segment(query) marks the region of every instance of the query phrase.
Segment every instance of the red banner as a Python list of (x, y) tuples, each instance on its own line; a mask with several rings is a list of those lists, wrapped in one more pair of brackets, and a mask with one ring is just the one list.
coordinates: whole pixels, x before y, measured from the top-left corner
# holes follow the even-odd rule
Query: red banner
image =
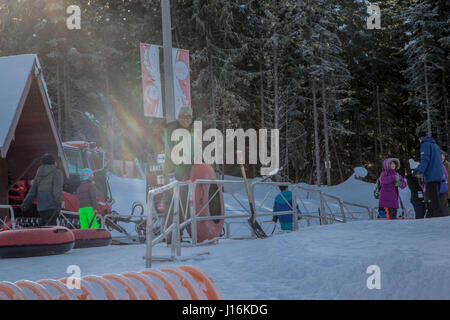
[(159, 47), (153, 45), (141, 43), (140, 46), (142, 78), (143, 95), (144, 105), (144, 116), (149, 117), (154, 117), (163, 118), (161, 86), (160, 70), (159, 55)]
[(177, 49), (174, 48), (172, 52), (173, 54), (174, 85), (175, 105), (175, 114), (178, 118), (178, 113), (181, 107), (186, 106), (191, 107), (190, 77), (189, 56), (189, 50)]

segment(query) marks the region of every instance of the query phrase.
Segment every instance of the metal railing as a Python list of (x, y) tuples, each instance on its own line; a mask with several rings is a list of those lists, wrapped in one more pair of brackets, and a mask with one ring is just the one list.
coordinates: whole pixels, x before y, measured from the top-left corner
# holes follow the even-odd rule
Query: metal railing
[[(247, 220), (250, 216), (250, 209), (232, 192), (225, 193), (237, 201), (240, 208), (231, 211), (242, 211), (244, 214), (232, 214), (201, 216), (221, 190), (225, 190), (225, 185), (240, 184), (244, 187), (244, 180), (216, 180), (200, 179), (193, 182), (181, 182), (175, 181), (165, 186), (149, 191), (147, 198), (146, 249), (146, 267), (151, 267), (152, 259), (152, 247), (170, 236), (171, 240), (171, 259), (181, 255), (181, 231), (190, 226), (190, 232), (193, 246), (209, 244), (222, 238), (231, 239), (230, 226), (234, 224), (244, 224), (248, 226)], [(349, 221), (373, 219), (375, 218), (371, 209), (366, 206), (341, 200), (340, 198), (324, 193), (319, 190), (312, 189), (284, 182), (256, 182), (251, 185), (251, 195), (255, 210), (255, 217), (272, 217), (276, 215), (292, 214), (294, 230), (299, 230), (299, 219), (306, 220), (307, 227), (311, 225), (310, 220), (318, 220), (321, 224), (344, 223)], [(290, 186), (292, 193), (292, 206), (289, 205), (291, 210), (274, 213), (270, 208), (264, 210), (263, 206), (270, 193), (280, 186)], [(224, 220), (225, 233), (219, 237), (198, 243), (197, 234), (197, 221)], [(167, 213), (162, 221), (157, 218), (155, 207), (154, 196), (172, 192), (172, 198)], [(197, 203), (195, 197), (196, 189), (203, 184), (213, 184), (219, 186), (213, 195), (208, 195), (208, 200), (201, 208), (197, 208)], [(298, 191), (304, 191), (308, 193), (306, 200), (312, 195), (316, 195), (321, 207), (316, 212), (309, 207), (305, 201), (304, 197), (298, 197)], [(270, 187), (268, 192), (264, 196), (262, 201), (256, 201), (256, 188), (261, 186)], [(161, 233), (154, 238), (152, 228), (155, 221), (159, 221), (161, 228)], [(180, 188), (188, 187), (187, 199), (180, 199)], [(244, 221), (232, 222), (227, 220), (244, 219)], [(349, 207), (357, 207), (357, 211), (352, 211)], [(249, 237), (241, 237), (238, 239), (249, 238), (254, 238), (253, 234)], [(302, 205), (304, 210), (299, 209), (297, 205)], [(183, 220), (180, 224), (180, 212)], [(285, 201), (290, 202), (282, 195)]]
[(0, 205), (0, 209), (9, 209), (10, 214), (11, 228), (7, 225), (7, 223), (0, 218), (0, 221), (2, 225), (4, 225), (7, 229), (12, 230), (16, 229), (15, 218), (14, 214), (14, 210), (12, 206), (10, 205)]

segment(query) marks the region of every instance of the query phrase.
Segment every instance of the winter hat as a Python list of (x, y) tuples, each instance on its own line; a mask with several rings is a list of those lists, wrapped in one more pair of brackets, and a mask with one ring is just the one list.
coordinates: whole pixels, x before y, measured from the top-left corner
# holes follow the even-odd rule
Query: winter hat
[(178, 117), (179, 119), (182, 114), (187, 114), (191, 116), (192, 118), (193, 112), (191, 107), (184, 106), (186, 107), (181, 107), (178, 114)]
[(52, 154), (46, 153), (41, 158), (41, 163), (44, 165), (54, 165), (55, 163), (55, 159)]
[(410, 167), (411, 170), (416, 169), (419, 165), (420, 164), (412, 159), (409, 159), (409, 163)]
[(81, 181), (85, 181), (89, 180), (89, 179), (94, 177), (93, 171), (92, 170), (88, 168), (84, 168), (79, 171), (80, 179)]
[(428, 132), (425, 126), (419, 126), (416, 130), (416, 137), (418, 138), (422, 138), (428, 136)]

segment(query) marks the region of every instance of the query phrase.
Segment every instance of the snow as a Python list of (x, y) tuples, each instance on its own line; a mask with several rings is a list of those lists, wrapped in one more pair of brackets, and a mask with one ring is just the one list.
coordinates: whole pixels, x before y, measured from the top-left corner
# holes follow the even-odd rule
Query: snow
[[(195, 265), (211, 277), (227, 299), (245, 300), (250, 299), (450, 299), (450, 249), (450, 217), (420, 220), (370, 220), (320, 226), (302, 227), (296, 232), (278, 233), (274, 236), (263, 239), (240, 240), (226, 239), (220, 240), (218, 244), (194, 247), (183, 246), (179, 257), (172, 261), (154, 260), (153, 269), (183, 265)], [(145, 245), (130, 245), (99, 248), (74, 249), (63, 255), (2, 260), (0, 266), (0, 281), (55, 279), (67, 277), (66, 269), (70, 265), (78, 265), (81, 270), (81, 276), (140, 271), (144, 269)], [(110, 175), (116, 210), (128, 211), (135, 200), (145, 201), (145, 181), (138, 179), (127, 179)], [(357, 203), (373, 204), (372, 192), (374, 185), (352, 177), (339, 186), (319, 187), (300, 184), (307, 187), (319, 189)], [(381, 273), (381, 289), (368, 289), (366, 285), (369, 276), (367, 268), (374, 265), (379, 266)], [(163, 242), (152, 249), (154, 257), (170, 257), (170, 249)], [(255, 196), (260, 205), (266, 195), (267, 187), (255, 188)], [(239, 209), (229, 194), (224, 194), (230, 211)], [(246, 198), (245, 189), (234, 187), (237, 197), (244, 202)], [(270, 208), (275, 194), (262, 205)], [(317, 205), (315, 198), (307, 200), (312, 205)], [(229, 180), (238, 180), (238, 177), (225, 177)], [(249, 232), (245, 225), (244, 231)]]
[(9, 129), (12, 124), (16, 111), (34, 62), (37, 58), (37, 56), (33, 54), (27, 54), (16, 56), (0, 57), (0, 100), (2, 103), (2, 110), (0, 120), (0, 147), (4, 146)]

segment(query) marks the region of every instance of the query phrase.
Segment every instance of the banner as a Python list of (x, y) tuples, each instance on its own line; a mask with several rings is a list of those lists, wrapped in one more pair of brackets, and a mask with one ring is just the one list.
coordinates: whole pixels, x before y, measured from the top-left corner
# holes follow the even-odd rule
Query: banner
[(178, 118), (178, 114), (181, 107), (186, 106), (191, 107), (190, 77), (189, 58), (189, 51), (187, 50), (172, 48), (173, 60), (174, 84), (175, 106), (175, 117)]
[(163, 118), (162, 100), (159, 55), (159, 47), (153, 45), (141, 43), (140, 46), (141, 60), (142, 80), (144, 107), (144, 117), (152, 117)]

